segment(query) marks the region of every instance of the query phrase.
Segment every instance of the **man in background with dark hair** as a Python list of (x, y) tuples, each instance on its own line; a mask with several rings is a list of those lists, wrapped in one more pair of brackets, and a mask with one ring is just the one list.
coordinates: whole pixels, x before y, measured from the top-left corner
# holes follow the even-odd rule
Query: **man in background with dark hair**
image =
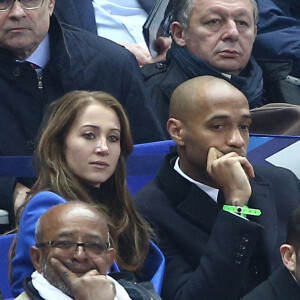
[(292, 300), (296, 300), (300, 299), (300, 224), (300, 207), (294, 211), (290, 219), (287, 230), (287, 238), (286, 243), (281, 246), (280, 251), (284, 266), (277, 269), (269, 278), (246, 296), (241, 299), (246, 300), (281, 300), (285, 299)]

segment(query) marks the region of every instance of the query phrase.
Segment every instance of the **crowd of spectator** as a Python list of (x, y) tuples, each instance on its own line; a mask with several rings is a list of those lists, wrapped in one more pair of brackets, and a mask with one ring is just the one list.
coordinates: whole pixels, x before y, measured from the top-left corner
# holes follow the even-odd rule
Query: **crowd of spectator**
[[(295, 175), (288, 170), (272, 166), (254, 166), (246, 159), (251, 125), (261, 133), (276, 129), (275, 133), (290, 132), (297, 134), (300, 129), (300, 6), (297, 0), (169, 0), (161, 25), (168, 30), (157, 29), (157, 57), (152, 57), (144, 40), (142, 26), (161, 2), (152, 0), (129, 0), (122, 3), (118, 0), (3, 0), (0, 5), (0, 156), (33, 156), (36, 178), (0, 177), (0, 217), (6, 218), (9, 224), (2, 228), (2, 233), (8, 229), (17, 233), (10, 250), (12, 293), (18, 299), (50, 299), (55, 296), (64, 299), (97, 299), (102, 285), (102, 299), (159, 299), (172, 300), (227, 299), (279, 299), (284, 296), (285, 285), (271, 296), (260, 296), (278, 281), (283, 281), (299, 298), (299, 290), (295, 285), (299, 280), (298, 242), (288, 233), (298, 230), (299, 210), (288, 220), (300, 203), (300, 184)], [(166, 157), (155, 178), (131, 199), (126, 180), (126, 161), (135, 144), (166, 140), (171, 138), (176, 145)], [(153, 259), (150, 253), (156, 253), (167, 261), (155, 261), (159, 266), (166, 265), (161, 291), (150, 283), (154, 272), (148, 268)], [(280, 123), (289, 110), (297, 117)], [(261, 112), (266, 124), (256, 119), (257, 112)], [(106, 274), (116, 271), (116, 277)]]

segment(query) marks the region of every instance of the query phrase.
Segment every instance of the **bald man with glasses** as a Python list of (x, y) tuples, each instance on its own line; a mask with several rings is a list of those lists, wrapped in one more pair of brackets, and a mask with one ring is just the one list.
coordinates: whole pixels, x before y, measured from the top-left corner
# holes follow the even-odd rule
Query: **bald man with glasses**
[(151, 300), (157, 300), (161, 299), (156, 293), (150, 283), (136, 283), (131, 273), (120, 272), (108, 274), (115, 258), (115, 251), (110, 244), (110, 239), (106, 216), (91, 205), (77, 201), (71, 201), (54, 207), (41, 216), (38, 222), (36, 230), (36, 245), (31, 248), (30, 253), (32, 261), (36, 270), (31, 276), (25, 279), (23, 284), (25, 291), (15, 299), (20, 300), (24, 299), (41, 300), (59, 299), (64, 300), (70, 299), (83, 300)]

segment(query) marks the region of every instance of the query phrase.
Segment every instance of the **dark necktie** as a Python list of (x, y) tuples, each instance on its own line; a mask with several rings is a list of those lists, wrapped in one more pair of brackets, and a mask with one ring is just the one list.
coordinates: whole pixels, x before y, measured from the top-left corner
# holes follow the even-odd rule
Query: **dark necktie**
[(31, 67), (36, 70), (37, 69), (41, 69), (41, 67), (33, 63), (29, 62), (28, 62)]

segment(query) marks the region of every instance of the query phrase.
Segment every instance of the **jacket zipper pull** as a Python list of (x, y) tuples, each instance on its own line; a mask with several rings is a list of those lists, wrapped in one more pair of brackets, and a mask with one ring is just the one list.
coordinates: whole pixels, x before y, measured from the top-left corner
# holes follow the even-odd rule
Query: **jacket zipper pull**
[(37, 73), (38, 85), (38, 89), (43, 89), (42, 74), (43, 73)]

